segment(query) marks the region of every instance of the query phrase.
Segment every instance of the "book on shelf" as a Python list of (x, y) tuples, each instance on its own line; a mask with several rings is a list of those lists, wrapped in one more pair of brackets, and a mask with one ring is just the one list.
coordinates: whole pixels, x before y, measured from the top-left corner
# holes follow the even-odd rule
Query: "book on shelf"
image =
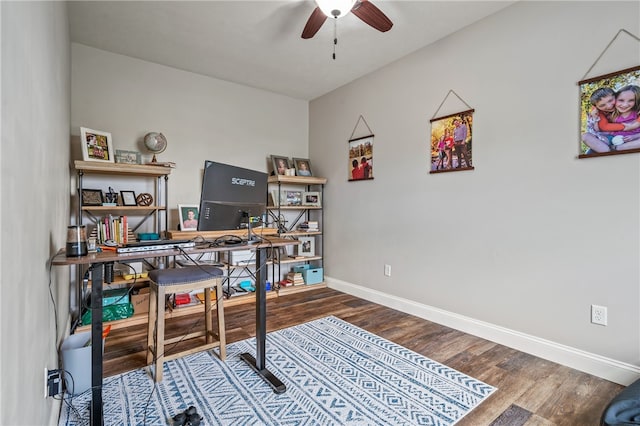
[(297, 285), (304, 284), (304, 280), (301, 272), (289, 272), (287, 275), (287, 280), (292, 281), (294, 286)]
[(149, 162), (145, 164), (147, 165), (163, 167), (167, 167), (174, 168), (176, 167), (176, 163), (174, 162)]
[(298, 225), (298, 230), (305, 232), (314, 232), (319, 231), (319, 226), (317, 221), (304, 221)]
[(120, 216), (108, 215), (96, 223), (95, 235), (97, 244), (104, 244), (107, 240), (111, 240), (117, 243), (118, 245), (125, 244), (132, 241), (127, 216)]

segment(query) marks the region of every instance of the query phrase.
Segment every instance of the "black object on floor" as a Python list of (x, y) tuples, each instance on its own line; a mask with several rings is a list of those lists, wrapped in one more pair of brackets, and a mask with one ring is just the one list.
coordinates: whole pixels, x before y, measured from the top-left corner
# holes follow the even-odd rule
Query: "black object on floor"
[(176, 414), (173, 418), (173, 426), (199, 426), (204, 418), (198, 414), (196, 408), (192, 406), (188, 407), (183, 413)]

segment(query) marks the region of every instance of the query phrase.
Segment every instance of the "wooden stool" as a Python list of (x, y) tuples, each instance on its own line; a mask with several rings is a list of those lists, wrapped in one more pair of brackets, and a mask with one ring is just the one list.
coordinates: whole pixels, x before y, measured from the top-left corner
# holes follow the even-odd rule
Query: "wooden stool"
[[(155, 360), (155, 374), (152, 373), (156, 382), (162, 381), (164, 361), (168, 361), (183, 356), (215, 347), (219, 347), (219, 356), (222, 361), (226, 358), (226, 346), (223, 303), (222, 278), (223, 270), (209, 265), (182, 267), (181, 268), (154, 270), (149, 272), (150, 284), (149, 311), (147, 353), (147, 364), (151, 365)], [(183, 293), (204, 288), (204, 304), (205, 330), (165, 340), (165, 318), (164, 311), (166, 302), (165, 295), (173, 293)], [(203, 336), (205, 336), (205, 344), (169, 355), (165, 355), (165, 346), (176, 342)], [(211, 310), (211, 290), (212, 286), (216, 291), (216, 308), (218, 328), (217, 333), (213, 332)]]

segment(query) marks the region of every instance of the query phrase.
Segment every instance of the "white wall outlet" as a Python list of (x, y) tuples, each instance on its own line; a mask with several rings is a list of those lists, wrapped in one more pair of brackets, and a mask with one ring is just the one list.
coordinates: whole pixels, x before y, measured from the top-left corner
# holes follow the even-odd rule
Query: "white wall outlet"
[(392, 276), (391, 275), (391, 265), (387, 264), (385, 264), (384, 267), (384, 275), (388, 277)]
[(591, 305), (591, 323), (606, 326), (607, 324), (607, 307), (596, 305)]

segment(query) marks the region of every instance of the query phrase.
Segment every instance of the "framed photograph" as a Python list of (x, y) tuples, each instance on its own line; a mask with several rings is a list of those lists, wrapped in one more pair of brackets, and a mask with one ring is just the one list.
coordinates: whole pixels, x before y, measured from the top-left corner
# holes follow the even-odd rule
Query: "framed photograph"
[(194, 204), (179, 204), (178, 209), (180, 225), (180, 229), (183, 231), (197, 230), (198, 225), (199, 211), (199, 206)]
[(280, 200), (283, 205), (288, 206), (298, 206), (302, 205), (302, 191), (284, 190)]
[(82, 189), (81, 198), (83, 206), (102, 206), (104, 200), (102, 191), (98, 189)]
[(310, 161), (308, 159), (298, 158), (293, 158), (293, 161), (297, 176), (312, 176), (312, 170), (310, 165)]
[(441, 117), (431, 119), (430, 153), (430, 173), (435, 173), (466, 170), (473, 170), (472, 159), (472, 131), (473, 117), (474, 109), (465, 111)]
[(115, 162), (125, 164), (142, 164), (141, 159), (141, 153), (137, 151), (133, 151), (116, 149), (115, 152)]
[(114, 163), (114, 152), (112, 144), (112, 138), (110, 133), (81, 127), (81, 141), (83, 157), (83, 161), (94, 161)]
[(274, 175), (280, 175), (284, 176), (287, 172), (287, 170), (291, 168), (288, 157), (281, 156), (271, 155), (271, 158)]
[(315, 256), (315, 237), (299, 237), (298, 239), (301, 243), (297, 246), (297, 255), (300, 256), (311, 257)]
[(321, 196), (320, 192), (303, 192), (302, 197), (302, 205), (305, 206), (310, 206), (321, 207)]
[(371, 135), (350, 140), (349, 141), (348, 181), (368, 180), (373, 179), (373, 143), (374, 135)]
[(577, 82), (580, 87), (580, 152), (578, 158), (585, 158), (606, 155), (640, 152), (640, 120), (637, 108), (640, 103), (640, 66)]
[(136, 196), (134, 191), (120, 191), (123, 206), (137, 206)]

